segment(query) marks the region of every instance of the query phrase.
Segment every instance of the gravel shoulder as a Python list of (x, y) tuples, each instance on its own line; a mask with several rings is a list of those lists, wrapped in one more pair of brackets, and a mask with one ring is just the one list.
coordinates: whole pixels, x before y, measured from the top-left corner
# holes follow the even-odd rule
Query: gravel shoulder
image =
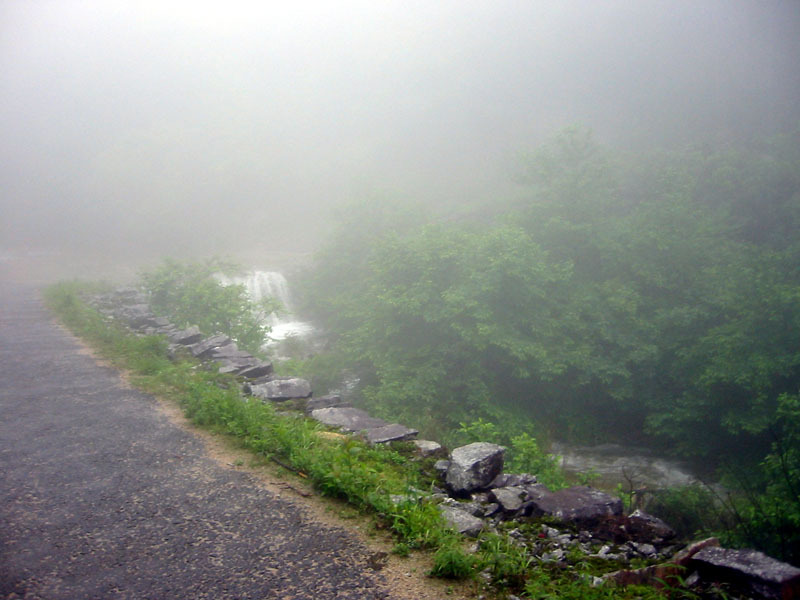
[(74, 337), (53, 323), (33, 288), (7, 284), (0, 288), (0, 415), (0, 598), (198, 598), (364, 599), (439, 598), (450, 592), (447, 583), (427, 580), (422, 575), (426, 567), (417, 560), (383, 556), (390, 546), (378, 536), (370, 538), (364, 521), (340, 518), (348, 511), (315, 497), (301, 482), (281, 478), (275, 469), (249, 466), (249, 458), (218, 437), (192, 428), (174, 406), (131, 388), (120, 373), (96, 360)]

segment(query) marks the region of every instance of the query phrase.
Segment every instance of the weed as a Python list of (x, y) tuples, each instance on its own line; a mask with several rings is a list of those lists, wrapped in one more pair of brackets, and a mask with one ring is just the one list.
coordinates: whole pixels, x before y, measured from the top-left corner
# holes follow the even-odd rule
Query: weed
[(457, 542), (454, 541), (440, 547), (434, 554), (434, 565), (430, 572), (432, 576), (451, 579), (465, 579), (475, 576), (476, 559), (464, 551)]

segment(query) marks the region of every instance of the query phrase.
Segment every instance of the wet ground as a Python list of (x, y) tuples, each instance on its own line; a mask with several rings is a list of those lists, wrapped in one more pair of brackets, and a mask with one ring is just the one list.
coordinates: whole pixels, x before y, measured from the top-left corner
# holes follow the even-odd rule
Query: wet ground
[(208, 457), (200, 440), (159, 415), (154, 398), (127, 387), (115, 370), (99, 366), (90, 355), (80, 353), (77, 341), (52, 323), (34, 288), (0, 282), (0, 563), (0, 598), (86, 599), (95, 598), (197, 598), (365, 599), (394, 597), (378, 573), (369, 567), (369, 551), (348, 531), (314, 522), (297, 506), (271, 493), (246, 473), (226, 468)]

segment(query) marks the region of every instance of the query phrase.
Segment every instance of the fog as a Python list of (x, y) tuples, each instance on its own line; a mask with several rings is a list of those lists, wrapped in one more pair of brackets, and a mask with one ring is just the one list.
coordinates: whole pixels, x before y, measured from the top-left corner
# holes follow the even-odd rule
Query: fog
[(320, 241), (333, 205), (368, 194), (385, 194), (441, 207), (487, 202), (508, 192), (516, 153), (539, 143), (565, 126), (578, 123), (591, 127), (601, 142), (624, 148), (734, 142), (796, 126), (800, 117), (800, 2), (709, 1), (431, 2), (132, 3), (103, 0), (95, 2), (3, 2), (0, 6), (0, 212), (0, 248), (6, 257), (23, 253), (68, 256), (86, 254), (130, 263), (167, 255), (306, 253)]

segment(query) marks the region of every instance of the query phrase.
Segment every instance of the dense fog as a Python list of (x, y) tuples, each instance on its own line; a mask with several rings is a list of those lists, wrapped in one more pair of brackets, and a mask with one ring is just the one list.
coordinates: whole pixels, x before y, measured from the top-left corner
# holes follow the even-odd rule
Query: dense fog
[(572, 123), (590, 127), (599, 141), (624, 150), (701, 144), (721, 146), (795, 127), (800, 117), (800, 4), (794, 1), (574, 1), (566, 2), (307, 2), (297, 3), (185, 2), (3, 2), (0, 6), (0, 188), (0, 246), (5, 260), (21, 254), (91, 255), (113, 260), (144, 261), (163, 255), (306, 253), (323, 235), (331, 207), (351, 198), (383, 195), (441, 207), (489, 204), (513, 191), (516, 155)]

